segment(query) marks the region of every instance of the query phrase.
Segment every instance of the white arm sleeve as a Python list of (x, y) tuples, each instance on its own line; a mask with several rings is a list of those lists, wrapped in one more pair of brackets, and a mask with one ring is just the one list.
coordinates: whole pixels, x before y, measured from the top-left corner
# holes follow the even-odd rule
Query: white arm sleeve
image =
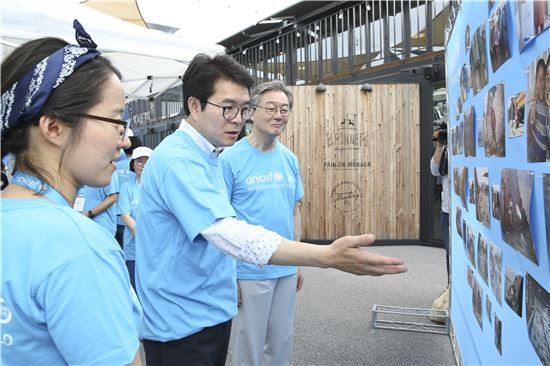
[(260, 267), (265, 266), (269, 261), (283, 239), (280, 235), (272, 231), (266, 229), (258, 225), (252, 225), (232, 217), (227, 217), (219, 220), (200, 233), (209, 242), (225, 253), (239, 260), (254, 264)]

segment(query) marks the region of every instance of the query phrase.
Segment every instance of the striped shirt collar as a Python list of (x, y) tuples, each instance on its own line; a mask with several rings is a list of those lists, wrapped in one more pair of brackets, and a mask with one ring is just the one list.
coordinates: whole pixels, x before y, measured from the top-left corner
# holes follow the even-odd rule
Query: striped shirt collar
[(203, 152), (214, 158), (216, 158), (220, 155), (224, 148), (217, 148), (213, 145), (192, 126), (183, 118), (179, 128), (179, 129), (188, 135), (198, 146)]

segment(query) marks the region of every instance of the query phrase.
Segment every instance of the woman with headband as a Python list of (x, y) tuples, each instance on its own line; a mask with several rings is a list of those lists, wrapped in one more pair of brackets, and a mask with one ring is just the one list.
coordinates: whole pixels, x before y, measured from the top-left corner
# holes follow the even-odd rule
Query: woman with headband
[(1, 260), (0, 322), (1, 364), (127, 364), (140, 361), (137, 353), (139, 342), (137, 330), (141, 317), (141, 308), (130, 283), (121, 249), (113, 237), (91, 220), (73, 209), (78, 189), (83, 185), (102, 186), (109, 184), (121, 148), (130, 141), (125, 137), (126, 122), (120, 119), (124, 108), (124, 95), (119, 72), (95, 49), (95, 45), (76, 20), (78, 47), (56, 38), (44, 38), (28, 42), (17, 49), (2, 63), (2, 95), (1, 124), (2, 154), (11, 153), (17, 158), (12, 183), (1, 194), (0, 206), (1, 228), (0, 254)]

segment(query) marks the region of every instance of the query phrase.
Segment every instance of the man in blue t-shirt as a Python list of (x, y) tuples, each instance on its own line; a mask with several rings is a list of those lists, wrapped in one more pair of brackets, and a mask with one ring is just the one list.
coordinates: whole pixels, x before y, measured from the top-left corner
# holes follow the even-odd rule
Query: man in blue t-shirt
[(239, 220), (229, 201), (218, 157), (223, 148), (234, 144), (244, 124), (252, 113), (249, 91), (254, 82), (247, 70), (230, 56), (222, 54), (213, 58), (200, 53), (190, 63), (182, 79), (185, 119), (174, 133), (164, 139), (151, 154), (141, 180), (141, 199), (136, 218), (136, 287), (144, 312), (141, 334), (148, 364), (157, 365), (181, 364), (198, 365), (225, 365), (231, 327), (231, 320), (237, 312), (236, 267), (234, 258), (261, 266), (268, 264), (331, 267), (356, 274), (369, 275), (404, 273), (406, 269), (401, 260), (377, 255), (360, 249), (374, 242), (374, 235), (350, 236), (338, 239), (327, 247), (293, 241), (265, 228)]
[[(300, 201), (304, 194), (297, 157), (276, 139), (286, 130), (293, 103), (292, 93), (280, 80), (259, 84), (251, 93), (251, 103), (256, 109), (252, 116), (254, 127), (250, 134), (222, 153), (220, 158), (229, 197), (239, 219), (273, 230), (285, 238), (299, 241), (301, 237)], [(295, 267), (271, 265), (262, 268), (242, 262), (237, 262), (238, 314), (233, 320), (231, 340), (234, 365), (288, 365), (291, 357), (295, 295), (302, 285), (302, 275)]]

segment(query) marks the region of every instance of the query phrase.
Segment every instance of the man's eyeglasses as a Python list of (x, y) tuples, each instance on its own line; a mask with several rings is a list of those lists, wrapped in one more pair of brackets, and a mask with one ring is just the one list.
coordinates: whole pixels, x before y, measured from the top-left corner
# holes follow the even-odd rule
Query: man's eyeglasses
[(109, 118), (90, 114), (76, 114), (73, 116), (77, 117), (86, 118), (102, 121), (120, 125), (124, 127), (123, 133), (124, 132), (122, 136), (126, 137), (131, 123), (123, 120)]
[(223, 117), (226, 121), (231, 121), (239, 114), (239, 110), (241, 116), (243, 120), (248, 120), (251, 116), (255, 109), (254, 107), (250, 106), (244, 106), (240, 108), (236, 105), (226, 106), (221, 106), (208, 101), (206, 103), (222, 109), (222, 113)]
[(256, 105), (255, 107), (258, 107), (264, 109), (268, 115), (275, 115), (279, 109), (281, 116), (285, 117), (289, 115), (291, 111), (290, 110), (287, 106), (283, 106), (279, 107), (271, 105), (265, 106)]

